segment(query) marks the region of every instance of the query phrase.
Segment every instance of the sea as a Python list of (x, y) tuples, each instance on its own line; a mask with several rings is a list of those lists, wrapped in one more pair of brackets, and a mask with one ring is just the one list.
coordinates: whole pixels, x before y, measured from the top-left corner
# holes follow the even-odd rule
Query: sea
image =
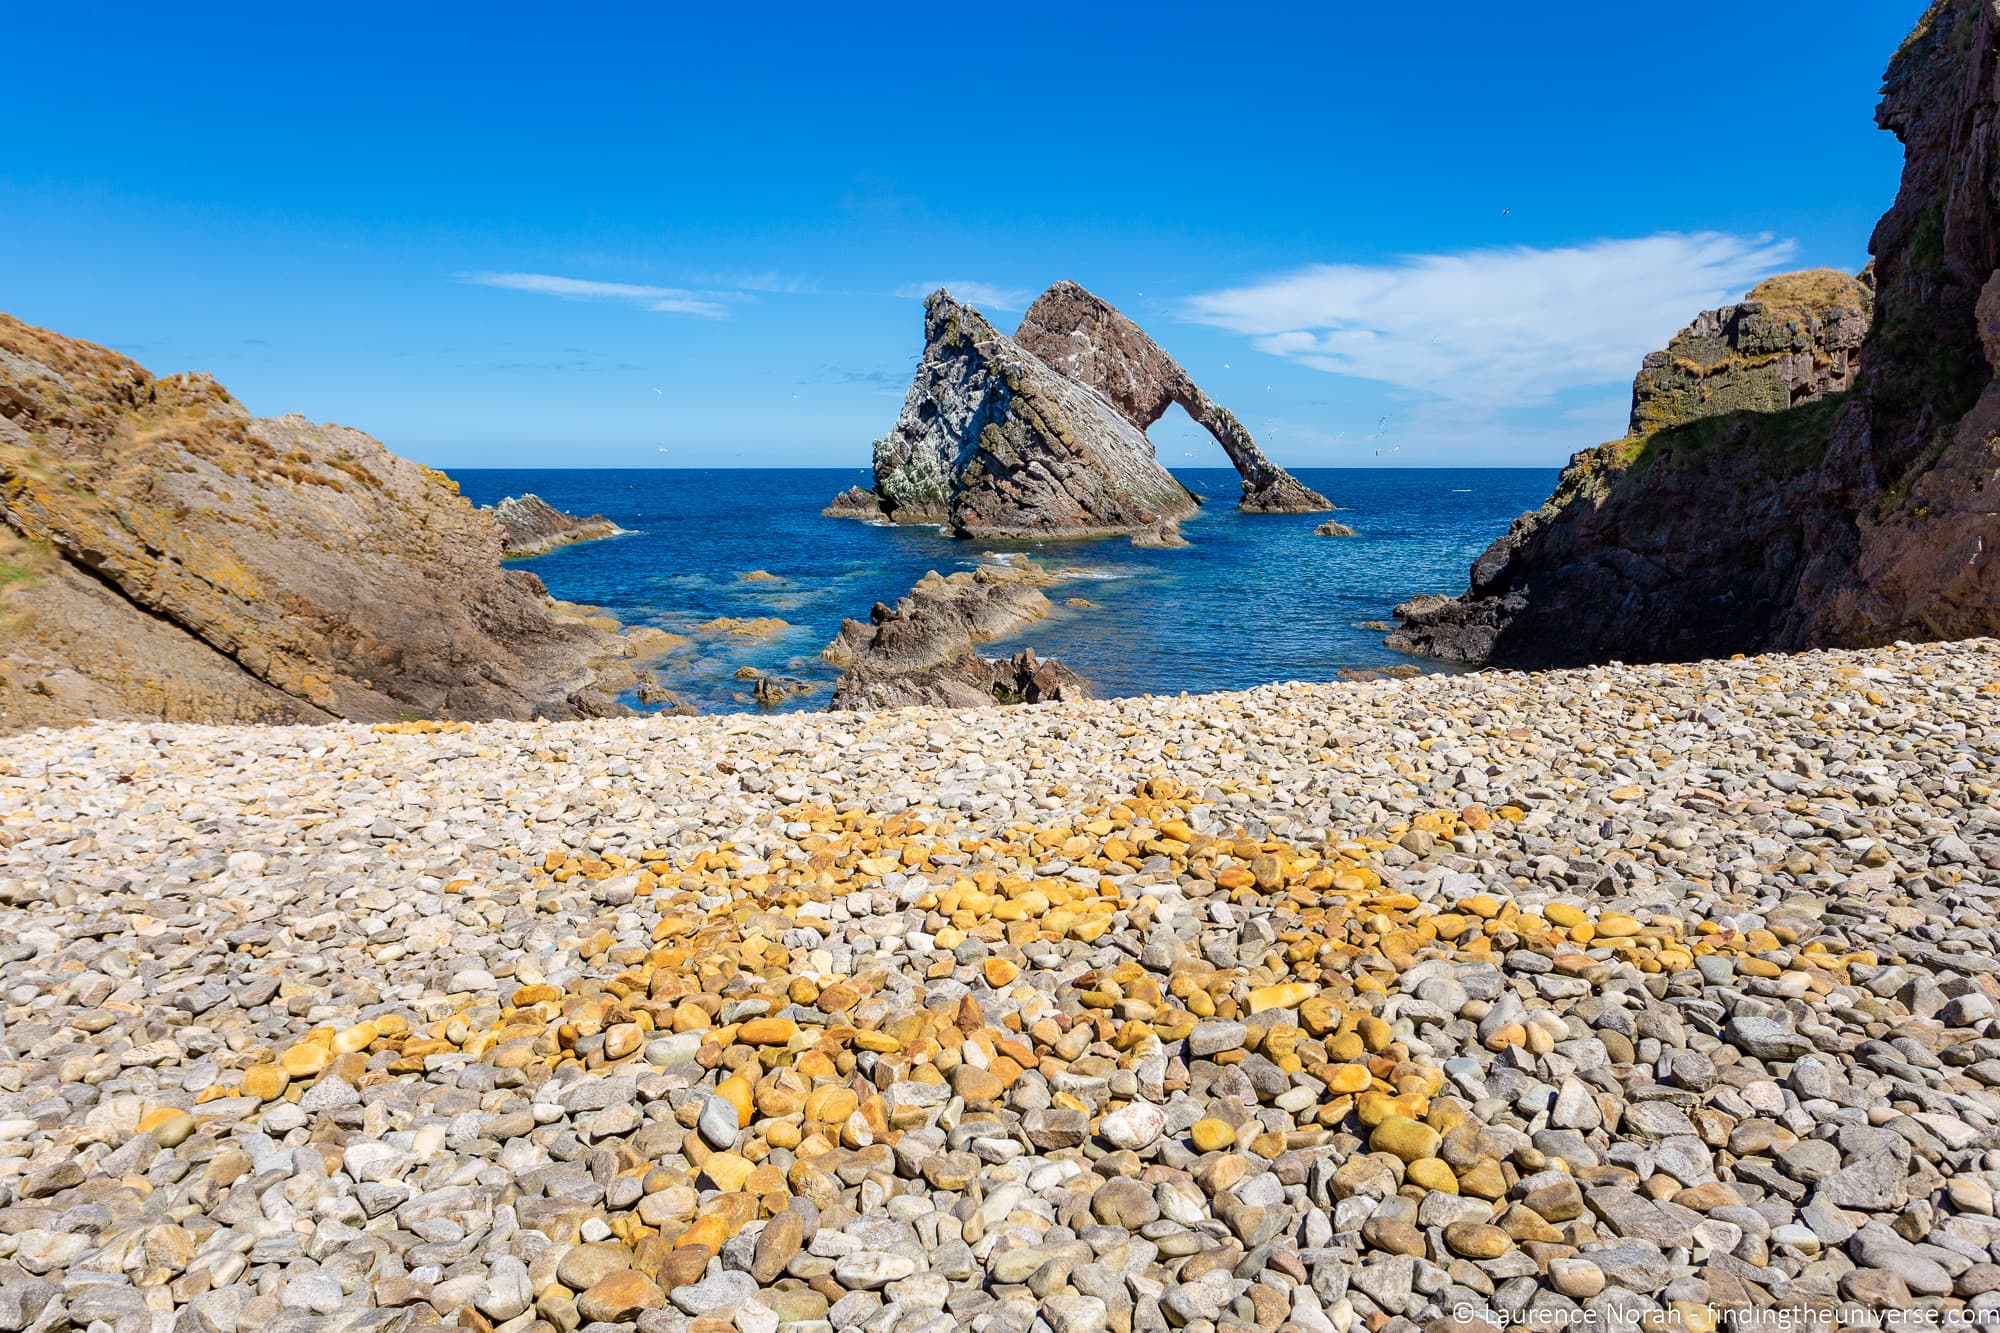
[[(1026, 558), (1069, 575), (1049, 590), (1054, 614), (980, 650), (993, 657), (1030, 646), (1086, 677), (1098, 697), (1233, 690), (1279, 681), (1328, 681), (1346, 668), (1453, 667), (1392, 652), (1381, 642), (1392, 606), (1418, 593), (1463, 591), (1471, 561), (1521, 512), (1539, 506), (1554, 488), (1556, 469), (1299, 469), (1295, 475), (1331, 499), (1354, 538), (1314, 536), (1327, 515), (1248, 515), (1235, 507), (1241, 484), (1232, 469), (1175, 470), (1205, 505), (1180, 526), (1186, 548), (1139, 549), (1123, 538), (1028, 542), (955, 539), (934, 528), (876, 525), (819, 513), (837, 492), (870, 478), (857, 469), (453, 470), (464, 494), (478, 505), (529, 492), (572, 514), (604, 514), (627, 532), (523, 561), (558, 598), (600, 607), (627, 624), (658, 626), (690, 640), (658, 667), (663, 682), (704, 713), (756, 710), (742, 667), (818, 683), (782, 708), (823, 709), (839, 672), (819, 656), (846, 617), (866, 619), (876, 601), (893, 603), (930, 569), (948, 573), (990, 560)], [(745, 638), (696, 628), (724, 618), (781, 618), (787, 627), (768, 637)]]

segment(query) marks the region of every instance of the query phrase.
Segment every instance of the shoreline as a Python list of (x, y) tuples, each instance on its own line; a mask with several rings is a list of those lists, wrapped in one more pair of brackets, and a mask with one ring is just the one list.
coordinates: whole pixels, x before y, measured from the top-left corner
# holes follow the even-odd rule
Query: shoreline
[[(116, 1260), (138, 1237), (200, 1279), (153, 1286), (173, 1316), (261, 1323), (320, 1306), (424, 1311), (446, 1320), (681, 1323), (722, 1307), (847, 1327), (892, 1302), (1009, 1318), (1052, 1307), (1103, 1333), (1118, 1292), (1193, 1324), (1233, 1308), (1327, 1333), (1452, 1308), (1452, 1286), (1515, 1283), (1544, 1308), (1738, 1308), (1954, 1285), (1938, 1244), (1905, 1238), (1915, 1216), (1945, 1241), (2000, 1234), (1983, 1144), (2000, 1132), (2000, 1092), (1975, 1062), (2000, 1038), (1989, 867), (2000, 864), (2000, 640), (1671, 665), (1452, 676), (981, 710), (278, 728), (114, 724), (0, 739), (0, 991), (0, 1180), (18, 1225), (0, 1235), (18, 1298), (87, 1313), (141, 1297)], [(314, 1246), (273, 1245), (257, 1198), (279, 1182), (313, 1196)], [(457, 1231), (399, 1248), (340, 1248), (413, 1222), (445, 1190)], [(143, 1171), (155, 1195), (146, 1212), (74, 1209)], [(452, 1266), (411, 1261), (464, 1237)], [(1052, 1262), (1069, 1276), (1040, 1295), (1030, 1282)]]

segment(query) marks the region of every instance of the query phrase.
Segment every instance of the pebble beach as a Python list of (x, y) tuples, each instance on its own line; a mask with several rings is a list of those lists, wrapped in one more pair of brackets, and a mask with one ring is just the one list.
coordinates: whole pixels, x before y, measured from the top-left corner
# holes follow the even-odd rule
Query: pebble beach
[(1446, 676), (991, 710), (291, 728), (108, 725), (0, 739), (0, 1329), (196, 1333), (457, 1327), (519, 1333), (636, 1326), (647, 1333), (995, 1333), (1279, 1329), (1316, 1333), (1581, 1327), (1709, 1330), (1750, 1319), (1988, 1321), (2000, 1308), (2000, 928), (2000, 642), (1982, 641), (1681, 665)]

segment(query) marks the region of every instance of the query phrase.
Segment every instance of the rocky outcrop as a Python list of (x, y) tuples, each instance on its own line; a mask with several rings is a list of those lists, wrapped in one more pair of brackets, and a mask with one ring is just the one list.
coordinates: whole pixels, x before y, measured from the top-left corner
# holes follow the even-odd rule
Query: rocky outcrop
[(974, 649), (1046, 616), (1052, 608), (1041, 589), (1056, 581), (1050, 573), (1028, 564), (990, 564), (944, 576), (932, 570), (892, 607), (878, 602), (867, 622), (849, 619), (821, 655), (847, 669), (836, 686), (832, 708), (894, 707), (921, 703), (955, 707), (1089, 697), (1085, 683), (1055, 662), (1036, 659), (1032, 652), (1001, 660), (981, 659)]
[(1057, 372), (1106, 396), (1125, 419), (1143, 432), (1160, 420), (1171, 404), (1177, 404), (1220, 445), (1242, 477), (1241, 509), (1269, 513), (1303, 513), (1330, 510), (1331, 502), (1267, 459), (1239, 418), (1213, 401), (1181, 366), (1132, 320), (1075, 282), (1061, 281), (1048, 288), (1029, 308), (1014, 340)]
[(502, 569), (500, 527), (461, 497), (448, 477), (397, 456), (362, 432), (288, 417), (256, 420), (212, 379), (198, 374), (156, 378), (126, 357), (0, 316), (0, 730), (93, 719), (285, 721), (559, 717), (619, 712), (614, 693), (638, 681), (631, 665), (643, 648), (610, 621), (552, 601), (532, 573)]
[(1087, 683), (1056, 660), (1038, 658), (1031, 647), (1005, 659), (988, 659), (969, 652), (921, 672), (881, 674), (864, 669), (849, 670), (837, 683), (830, 709), (858, 711), (915, 706), (963, 708), (1024, 703), (1071, 702), (1092, 698)]
[(1993, 184), (2000, 179), (2000, 15), (1979, 0), (1939, 0), (1892, 60), (1877, 121), (1902, 139), (1906, 159), (1898, 197), (1871, 239), (1872, 323), (1866, 286), (1827, 274), (1795, 275), (1758, 289), (1751, 304), (1705, 316), (1646, 366), (1635, 389), (1632, 437), (1574, 457), (1549, 504), (1523, 517), (1475, 563), (1466, 595), (1406, 602), (1391, 646), (1473, 662), (1526, 667), (1990, 635), (2000, 631), (2000, 516), (1988, 494), (2000, 479), (2000, 201)]
[(1806, 478), (1855, 372), (1871, 304), (1866, 283), (1837, 273), (1817, 271), (1770, 280), (1741, 304), (1702, 314), (1663, 350), (1649, 355), (1635, 381), (1629, 435), (1571, 458), (1549, 503), (1521, 517), (1474, 563), (1466, 595), (1417, 597), (1395, 608), (1402, 625), (1387, 639), (1393, 649), (1464, 662), (1505, 666), (1542, 666), (1724, 655), (1772, 630), (1803, 556)]
[(822, 511), (823, 516), (869, 520), (881, 520), (884, 516), (884, 507), (881, 499), (873, 490), (857, 485), (838, 494)]
[(893, 522), (938, 524), (966, 536), (1087, 536), (1129, 532), (1191, 513), (1198, 502), (1157, 460), (1150, 442), (1101, 395), (1063, 376), (991, 326), (982, 314), (939, 290), (925, 302), (925, 351), (894, 429), (875, 446), (872, 506), (850, 491), (826, 510), (836, 516), (882, 516)]
[(523, 558), (547, 553), (564, 546), (617, 535), (622, 531), (617, 524), (601, 515), (581, 517), (558, 510), (534, 493), (504, 498), (489, 509), (501, 529), (503, 555), (508, 558)]
[(930, 668), (1046, 616), (1052, 607), (1042, 590), (1056, 580), (1038, 567), (1024, 564), (986, 564), (946, 576), (931, 570), (893, 606), (877, 602), (868, 621), (845, 619), (834, 640), (821, 653), (833, 665), (851, 667), (864, 663), (878, 672), (910, 672)]

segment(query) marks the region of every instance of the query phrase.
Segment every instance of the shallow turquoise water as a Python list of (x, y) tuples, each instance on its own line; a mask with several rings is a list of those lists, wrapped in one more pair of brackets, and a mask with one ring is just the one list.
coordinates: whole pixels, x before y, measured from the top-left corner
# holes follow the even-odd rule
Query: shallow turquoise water
[[(682, 632), (715, 617), (779, 616), (792, 627), (775, 638), (754, 641), (702, 633), (663, 666), (672, 686), (705, 712), (752, 707), (746, 685), (731, 675), (740, 666), (830, 682), (838, 673), (817, 657), (845, 617), (865, 618), (875, 600), (895, 601), (926, 571), (969, 568), (988, 553), (1027, 552), (1044, 563), (1081, 569), (1077, 580), (1049, 590), (1056, 614), (985, 650), (994, 655), (1027, 646), (1060, 659), (1091, 681), (1099, 696), (1235, 689), (1281, 680), (1327, 680), (1344, 667), (1379, 667), (1412, 660), (1383, 648), (1381, 631), (1360, 629), (1357, 622), (1387, 619), (1392, 605), (1416, 593), (1462, 591), (1470, 562), (1519, 513), (1540, 504), (1554, 485), (1555, 469), (1301, 469), (1299, 477), (1333, 499), (1358, 537), (1333, 540), (1312, 535), (1325, 516), (1246, 515), (1234, 507), (1238, 478), (1227, 469), (1177, 472), (1209, 504), (1181, 526), (1189, 548), (1139, 549), (1123, 539), (1037, 543), (956, 541), (930, 528), (887, 528), (819, 514), (834, 493), (868, 477), (858, 470), (646, 470), (471, 470), (452, 473), (475, 504), (532, 491), (570, 513), (604, 513), (632, 533), (524, 561), (558, 597), (603, 606), (622, 620)], [(824, 687), (789, 706), (822, 708), (829, 693)], [(1095, 607), (1081, 611), (1061, 605), (1069, 597), (1086, 597)], [(777, 582), (743, 581), (753, 569), (779, 575)]]

